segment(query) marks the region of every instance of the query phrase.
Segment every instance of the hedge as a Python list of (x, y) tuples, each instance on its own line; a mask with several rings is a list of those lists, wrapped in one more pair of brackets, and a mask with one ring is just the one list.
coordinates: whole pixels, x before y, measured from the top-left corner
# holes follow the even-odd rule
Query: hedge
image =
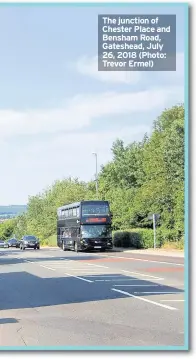
[[(115, 247), (120, 247), (129, 248), (131, 247), (141, 249), (154, 248), (154, 233), (152, 229), (147, 229), (137, 228), (133, 229), (113, 231), (113, 243)], [(184, 245), (183, 236), (179, 235), (178, 231), (174, 230), (165, 229), (160, 227), (161, 228), (157, 228), (156, 235), (156, 247), (167, 246), (171, 243), (174, 243), (176, 248), (183, 249)], [(40, 241), (42, 246), (57, 246), (56, 234), (46, 239)]]
[[(154, 246), (154, 233), (152, 229), (148, 229), (136, 228), (137, 229), (122, 230), (113, 232), (113, 243), (115, 247), (120, 247), (129, 248), (131, 247), (141, 249), (153, 248)], [(176, 230), (172, 229), (172, 230), (159, 227), (156, 231), (156, 246), (157, 248), (162, 246), (166, 243), (170, 242), (174, 242), (176, 243), (182, 241), (182, 234), (180, 233)]]
[(132, 247), (140, 249), (143, 248), (152, 248), (154, 244), (154, 240), (153, 231), (152, 229), (140, 229), (136, 229), (117, 231), (113, 232), (113, 243), (115, 247), (123, 247), (125, 248)]

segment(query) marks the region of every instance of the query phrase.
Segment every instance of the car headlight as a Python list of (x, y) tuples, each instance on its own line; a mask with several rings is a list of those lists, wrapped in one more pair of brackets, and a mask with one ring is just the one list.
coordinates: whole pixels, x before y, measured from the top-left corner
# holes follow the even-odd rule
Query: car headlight
[(26, 241), (24, 241), (24, 244), (28, 244), (28, 242)]

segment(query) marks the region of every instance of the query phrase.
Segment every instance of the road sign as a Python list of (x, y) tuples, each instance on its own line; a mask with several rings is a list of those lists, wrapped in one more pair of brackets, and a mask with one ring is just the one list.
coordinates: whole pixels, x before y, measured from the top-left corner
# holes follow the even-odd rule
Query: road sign
[(157, 221), (160, 217), (160, 214), (155, 214), (155, 218)]

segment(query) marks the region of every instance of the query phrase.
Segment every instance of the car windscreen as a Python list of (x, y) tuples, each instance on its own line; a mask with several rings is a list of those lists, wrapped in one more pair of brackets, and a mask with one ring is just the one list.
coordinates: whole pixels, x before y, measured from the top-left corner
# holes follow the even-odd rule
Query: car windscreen
[(36, 237), (34, 236), (28, 236), (23, 238), (25, 239), (23, 240), (27, 241), (36, 240)]

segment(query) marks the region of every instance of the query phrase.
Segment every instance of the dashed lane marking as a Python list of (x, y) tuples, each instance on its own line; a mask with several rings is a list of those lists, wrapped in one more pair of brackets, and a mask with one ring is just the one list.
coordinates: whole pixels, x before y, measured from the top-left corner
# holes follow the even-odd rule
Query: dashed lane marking
[[(127, 281), (135, 281), (139, 282), (141, 280), (137, 279), (128, 279), (124, 278), (122, 279), (116, 279), (104, 280), (107, 281), (111, 281), (109, 282), (114, 281), (124, 281), (122, 282)], [(103, 280), (98, 280), (100, 279), (96, 280), (97, 281), (105, 281)]]
[[(94, 281), (90, 280), (84, 278), (80, 278), (82, 277), (71, 275), (73, 274), (63, 273), (67, 276), (68, 276), (84, 281), (90, 283), (94, 283), (92, 282)], [(57, 270), (56, 269), (46, 266), (39, 264), (37, 265), (46, 269), (48, 269), (53, 271)], [(34, 264), (38, 264), (37, 263), (26, 260), (24, 261), (27, 262)]]
[(103, 280), (105, 279), (98, 279), (94, 281), (102, 281), (103, 282), (104, 281), (109, 282), (116, 281), (114, 282), (119, 281), (124, 281), (122, 282), (127, 281), (140, 281), (137, 279), (114, 279), (106, 280), (108, 279)]
[(41, 265), (39, 265), (39, 266), (50, 270), (55, 271), (55, 269), (47, 266)]
[(122, 272), (131, 274), (132, 275), (136, 275), (146, 277), (155, 279), (160, 280), (164, 280), (164, 278), (161, 278), (150, 275), (145, 274), (138, 272), (134, 272), (126, 270), (121, 270)]
[(87, 265), (101, 268), (107, 268), (107, 269), (110, 267), (99, 265), (94, 264), (90, 263), (87, 263)]
[(178, 310), (178, 309), (174, 307), (168, 306), (164, 304), (159, 303), (145, 298), (128, 293), (129, 292), (122, 291), (118, 289), (113, 288), (110, 290), (117, 292), (121, 294), (125, 294), (123, 295), (134, 298), (138, 300), (140, 300), (148, 303), (151, 304), (162, 307), (163, 308), (165, 308), (169, 310)]
[(177, 291), (172, 291), (174, 292), (168, 291), (151, 291), (145, 292), (147, 291), (143, 292), (145, 291), (142, 291), (138, 292), (134, 292), (134, 294), (183, 294), (183, 292)]
[(77, 276), (71, 275), (73, 274), (64, 273), (65, 275), (78, 279), (89, 283), (93, 283), (95, 281), (90, 280)]
[[(94, 275), (88, 275), (88, 277), (97, 278), (103, 278), (101, 277), (108, 278), (118, 278), (122, 276), (121, 274), (119, 275), (114, 275), (110, 274), (112, 275), (106, 275), (108, 274), (104, 275), (105, 274), (101, 275), (103, 274), (98, 275), (92, 274)], [(136, 280), (138, 279), (134, 279), (132, 280)]]

